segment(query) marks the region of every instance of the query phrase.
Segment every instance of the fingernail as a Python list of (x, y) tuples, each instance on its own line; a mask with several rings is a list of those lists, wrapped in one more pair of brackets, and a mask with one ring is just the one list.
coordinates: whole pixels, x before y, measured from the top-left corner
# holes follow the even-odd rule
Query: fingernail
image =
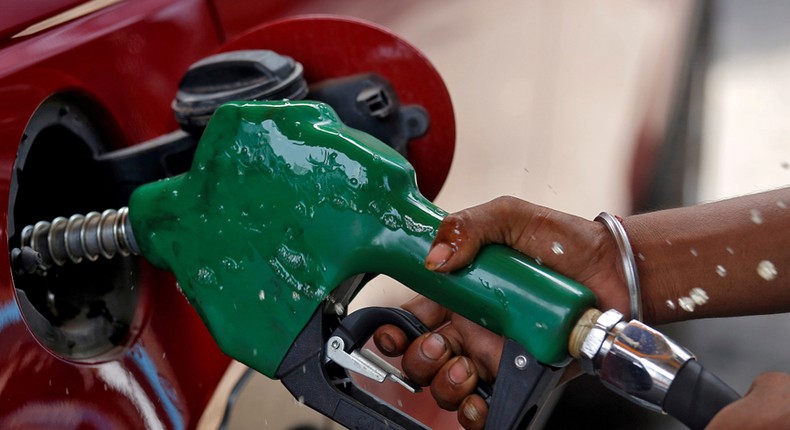
[(445, 243), (438, 243), (430, 250), (425, 260), (425, 265), (428, 270), (436, 270), (442, 267), (447, 262), (454, 252), (451, 246)]
[(469, 401), (466, 401), (464, 406), (462, 412), (464, 416), (468, 419), (473, 422), (480, 420), (481, 416), (479, 410), (475, 407), (473, 403)]
[(391, 353), (395, 351), (395, 344), (394, 339), (387, 333), (383, 333), (379, 339), (379, 345), (383, 352), (387, 353)]
[(421, 350), (424, 355), (428, 358), (434, 360), (441, 358), (446, 351), (446, 347), (444, 338), (440, 334), (432, 333), (421, 345)]
[(450, 368), (448, 372), (448, 376), (451, 382), (455, 384), (461, 384), (467, 380), (472, 374), (470, 366), (467, 357), (462, 357), (454, 363)]

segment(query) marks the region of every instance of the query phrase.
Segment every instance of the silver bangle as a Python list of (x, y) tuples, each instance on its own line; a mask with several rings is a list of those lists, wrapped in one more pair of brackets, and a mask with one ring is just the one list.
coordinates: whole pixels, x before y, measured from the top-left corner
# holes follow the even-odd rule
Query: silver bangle
[(626, 283), (628, 289), (631, 318), (642, 321), (641, 294), (638, 279), (636, 263), (632, 249), (625, 230), (620, 221), (614, 216), (606, 212), (602, 212), (594, 219), (605, 225), (614, 238), (620, 253), (621, 259), (623, 266)]

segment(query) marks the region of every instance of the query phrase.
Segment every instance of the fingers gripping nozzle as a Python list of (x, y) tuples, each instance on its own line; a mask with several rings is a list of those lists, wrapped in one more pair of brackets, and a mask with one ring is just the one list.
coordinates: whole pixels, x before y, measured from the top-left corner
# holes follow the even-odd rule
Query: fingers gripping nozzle
[(91, 212), (85, 215), (75, 214), (68, 218), (58, 217), (51, 221), (42, 221), (24, 228), (21, 235), (21, 251), (13, 253), (21, 257), (27, 254), (23, 251), (30, 248), (37, 253), (40, 264), (45, 270), (57, 266), (63, 266), (69, 262), (79, 263), (86, 259), (93, 262), (100, 257), (110, 259), (117, 255), (126, 256), (131, 254), (138, 255), (139, 249), (135, 241), (128, 216), (128, 208), (124, 207), (118, 210), (108, 209), (101, 213)]

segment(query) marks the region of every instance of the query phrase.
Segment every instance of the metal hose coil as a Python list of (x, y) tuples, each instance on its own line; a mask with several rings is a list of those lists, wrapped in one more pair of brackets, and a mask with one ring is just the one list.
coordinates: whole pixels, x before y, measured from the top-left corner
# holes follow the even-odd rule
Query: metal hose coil
[(21, 240), (22, 247), (30, 247), (41, 255), (43, 263), (48, 267), (65, 265), (68, 261), (79, 263), (86, 259), (94, 262), (100, 257), (111, 259), (116, 255), (127, 256), (131, 254), (138, 255), (139, 251), (133, 238), (128, 217), (128, 207), (117, 210), (108, 209), (101, 213), (91, 212), (85, 215), (75, 214), (68, 218), (58, 217), (50, 222), (42, 221), (30, 226), (26, 226), (22, 231)]

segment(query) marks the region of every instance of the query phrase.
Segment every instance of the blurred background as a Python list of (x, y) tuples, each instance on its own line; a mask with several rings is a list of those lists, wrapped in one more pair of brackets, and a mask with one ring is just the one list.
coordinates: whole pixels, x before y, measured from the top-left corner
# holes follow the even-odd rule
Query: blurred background
[[(412, 0), (393, 2), (336, 2), (330, 11), (360, 17), (386, 26), (424, 52), (442, 75), (453, 100), (457, 124), (456, 153), (450, 174), (436, 202), (450, 212), (504, 195), (512, 195), (590, 219), (603, 210), (622, 215), (661, 208), (698, 203), (788, 185), (790, 175), (790, 1), (685, 0), (539, 1)], [(790, 371), (790, 343), (786, 341), (790, 318), (782, 315), (687, 322), (664, 328), (669, 334), (694, 351), (703, 364), (744, 394), (757, 374), (770, 370)], [(556, 406), (544, 428), (563, 429), (583, 425), (612, 428), (682, 428), (671, 419), (639, 409), (601, 388), (599, 382), (583, 376), (555, 396)], [(255, 374), (241, 389), (224, 428), (235, 430), (258, 429), (329, 429), (340, 428), (295, 402), (278, 383)], [(413, 294), (388, 279), (378, 279), (366, 287), (354, 305), (399, 305)], [(238, 364), (229, 369), (223, 392), (202, 420), (203, 428), (217, 428), (224, 412), (224, 398), (246, 369)], [(436, 411), (437, 428), (453, 428), (454, 415)], [(324, 11), (318, 2), (293, 13)]]

